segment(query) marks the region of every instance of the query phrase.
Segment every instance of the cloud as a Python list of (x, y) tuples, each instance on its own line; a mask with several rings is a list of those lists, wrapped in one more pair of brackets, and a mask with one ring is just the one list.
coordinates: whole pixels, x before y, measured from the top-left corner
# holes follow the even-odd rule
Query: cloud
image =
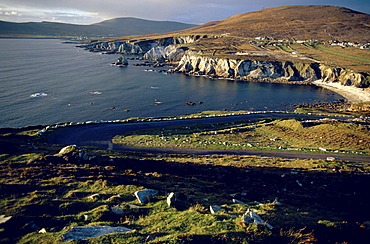
[[(202, 0), (103, 0), (8, 0), (0, 0), (0, 6), (2, 14), (0, 14), (0, 19), (11, 21), (33, 21), (52, 20), (73, 23), (91, 23), (118, 17), (134, 17), (152, 20), (167, 20), (198, 24), (216, 20), (220, 20), (236, 14), (259, 10), (265, 8), (287, 5), (318, 4), (341, 6), (347, 7), (364, 12), (370, 12), (370, 7), (366, 0), (281, 0), (277, 1), (265, 0)], [(13, 12), (19, 13), (17, 15), (4, 15)]]
[(12, 16), (16, 15), (14, 16), (20, 16), (23, 14), (19, 13), (15, 12), (16, 11), (12, 11), (10, 12), (6, 12), (3, 14), (8, 15), (14, 15)]
[(1, 20), (16, 22), (28, 22), (33, 21), (37, 22), (42, 21), (50, 21), (71, 23), (84, 24), (88, 24), (101, 21), (104, 19), (96, 13), (92, 13), (72, 8), (71, 9), (63, 7), (46, 8), (38, 6), (14, 5), (5, 5), (0, 3), (0, 10), (1, 8), (0, 17)]

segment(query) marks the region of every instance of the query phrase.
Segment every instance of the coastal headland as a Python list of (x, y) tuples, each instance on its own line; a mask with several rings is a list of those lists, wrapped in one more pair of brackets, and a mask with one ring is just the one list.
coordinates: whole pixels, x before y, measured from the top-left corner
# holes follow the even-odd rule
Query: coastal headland
[[(199, 76), (230, 79), (240, 81), (271, 82), (291, 84), (312, 84), (321, 86), (339, 93), (351, 102), (369, 102), (370, 67), (368, 30), (359, 28), (359, 24), (355, 26), (354, 19), (358, 18), (359, 23), (370, 24), (369, 15), (351, 11), (345, 8), (329, 6), (290, 6), (263, 10), (231, 17), (211, 24), (206, 24), (185, 30), (162, 34), (96, 39), (84, 43), (83, 47), (89, 50), (98, 52), (142, 55), (143, 59), (151, 62), (155, 65), (170, 65), (174, 67), (168, 72), (179, 72)], [(348, 26), (349, 32), (344, 33), (338, 29), (335, 35), (324, 30), (334, 20), (340, 21), (344, 26)], [(302, 27), (295, 22), (288, 21), (293, 18), (306, 24)], [(319, 15), (325, 16), (326, 21), (314, 17)], [(254, 32), (249, 31), (259, 25), (259, 30)], [(314, 28), (323, 29), (323, 33), (317, 32)], [(263, 23), (257, 16), (265, 16)], [(280, 29), (274, 28), (281, 25), (288, 26)], [(287, 29), (294, 30), (290, 34), (286, 33)], [(352, 18), (346, 17), (350, 11)], [(305, 13), (299, 15), (295, 13)], [(244, 25), (240, 23), (250, 23)]]
[(294, 112), (254, 111), (203, 111), (202, 113), (175, 117), (139, 118), (111, 121), (66, 122), (49, 125), (37, 125), (20, 128), (0, 128), (0, 243), (7, 243), (269, 243), (363, 243), (370, 235), (369, 189), (370, 163), (369, 87), (370, 83), (369, 33), (370, 19), (368, 15), (340, 7), (311, 6), (287, 6), (246, 13), (185, 30), (171, 33), (96, 39), (81, 44), (89, 51), (139, 56), (154, 66), (172, 66), (167, 72), (181, 72), (191, 75), (227, 79), (243, 82), (272, 82), (321, 86), (339, 93), (349, 101), (352, 109), (298, 108)]

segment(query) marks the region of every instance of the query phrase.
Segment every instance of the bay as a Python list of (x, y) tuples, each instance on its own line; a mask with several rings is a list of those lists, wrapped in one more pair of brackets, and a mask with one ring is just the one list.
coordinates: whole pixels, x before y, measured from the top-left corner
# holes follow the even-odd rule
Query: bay
[[(164, 68), (154, 68), (132, 65), (143, 62), (136, 60), (129, 60), (129, 65), (125, 67), (110, 66), (120, 56), (116, 54), (105, 54), (89, 52), (72, 44), (65, 44), (63, 40), (49, 39), (0, 39), (0, 127), (16, 127), (39, 124), (45, 125), (61, 122), (78, 122), (102, 120), (115, 120), (133, 117), (147, 117), (172, 116), (195, 113), (208, 110), (283, 110), (288, 109), (282, 104), (301, 103), (311, 103), (315, 100), (324, 101), (334, 101), (343, 97), (331, 91), (321, 88), (312, 86), (230, 81), (191, 76), (176, 73), (170, 74), (148, 71), (148, 69), (157, 70)], [(188, 101), (195, 102), (195, 107), (184, 103)], [(34, 97), (30, 96), (37, 93), (42, 95)]]

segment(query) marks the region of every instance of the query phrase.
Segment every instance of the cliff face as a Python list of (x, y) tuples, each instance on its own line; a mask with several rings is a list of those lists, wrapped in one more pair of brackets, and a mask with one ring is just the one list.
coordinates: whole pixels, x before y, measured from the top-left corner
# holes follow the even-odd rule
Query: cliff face
[(157, 46), (152, 48), (147, 52), (145, 53), (143, 57), (148, 60), (164, 62), (166, 60), (170, 61), (171, 62), (177, 62), (181, 60), (184, 55), (186, 50), (188, 49), (184, 48), (178, 48), (174, 45), (170, 45), (165, 47), (163, 46)]
[[(179, 44), (183, 44), (195, 42), (197, 40), (205, 36), (199, 35), (191, 35), (189, 36), (181, 36), (164, 38), (148, 40), (127, 42), (120, 42), (116, 41), (106, 42), (95, 42), (85, 45), (85, 48), (95, 51), (104, 51), (112, 53), (133, 54), (144, 54), (148, 53), (146, 59), (158, 59), (162, 55), (167, 52), (173, 51), (173, 48), (168, 46)], [(164, 51), (163, 49), (167, 48), (168, 47), (170, 48)]]
[(205, 57), (192, 53), (188, 53), (183, 56), (178, 65), (172, 72), (181, 72), (199, 75), (230, 78), (244, 80), (264, 80), (288, 83), (307, 83), (321, 79), (325, 82), (339, 82), (343, 85), (347, 86), (364, 87), (368, 87), (370, 83), (370, 77), (366, 74), (357, 73), (339, 68), (333, 68), (317, 63), (305, 63), (286, 61), (269, 61), (247, 60), (241, 60), (217, 58)]
[(179, 62), (178, 66), (169, 72), (181, 72), (199, 75), (204, 75), (214, 77), (222, 77), (243, 80), (260, 80), (287, 83), (309, 83), (319, 79), (325, 82), (338, 82), (345, 86), (352, 86), (361, 88), (370, 87), (370, 76), (366, 73), (358, 73), (341, 68), (334, 68), (318, 63), (305, 63), (297, 61), (265, 61), (242, 59), (233, 59), (209, 57), (201, 56), (194, 52), (188, 51), (186, 47), (179, 47), (178, 44), (192, 43), (202, 38), (207, 38), (207, 35), (192, 35), (186, 36), (169, 37), (157, 39), (127, 42), (97, 42), (86, 45), (85, 48), (95, 51), (104, 51), (112, 53), (133, 54), (141, 54), (145, 59), (158, 62), (170, 61), (173, 62)]

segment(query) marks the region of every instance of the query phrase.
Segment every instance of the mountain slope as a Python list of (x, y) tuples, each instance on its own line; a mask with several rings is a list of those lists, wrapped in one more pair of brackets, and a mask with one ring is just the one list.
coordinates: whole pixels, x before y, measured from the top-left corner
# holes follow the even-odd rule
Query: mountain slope
[(288, 6), (265, 9), (258, 11), (235, 15), (223, 20), (208, 23), (180, 32), (193, 33), (219, 33), (217, 34), (229, 33), (234, 36), (251, 37), (271, 37), (275, 39), (296, 40), (321, 40), (326, 41), (330, 40), (370, 42), (370, 15), (362, 13), (342, 7), (329, 6), (323, 5), (298, 5), (296, 6)]
[(118, 18), (109, 20), (90, 25), (78, 25), (61, 23), (51, 22), (37, 22), (17, 23), (0, 21), (0, 36), (9, 36), (32, 35), (57, 36), (85, 36), (89, 37), (100, 36), (119, 36), (136, 35), (171, 32), (193, 27), (196, 25), (194, 25), (177, 22), (163, 21), (153, 21), (134, 18)]

